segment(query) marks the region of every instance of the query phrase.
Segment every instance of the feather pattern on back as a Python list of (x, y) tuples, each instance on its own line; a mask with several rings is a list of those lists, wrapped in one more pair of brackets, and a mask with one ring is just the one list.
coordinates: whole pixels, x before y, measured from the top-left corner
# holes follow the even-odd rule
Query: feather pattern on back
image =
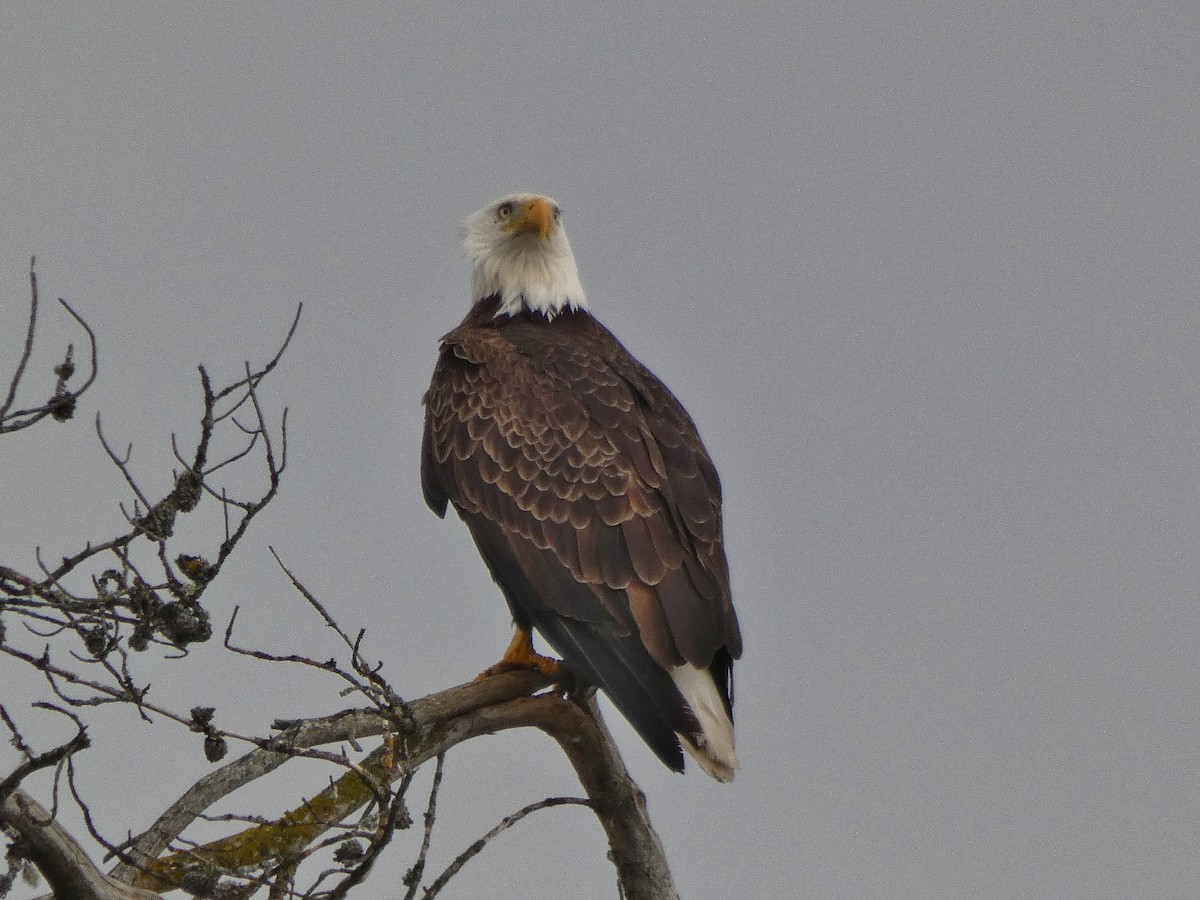
[(717, 473), (688, 414), (672, 393), (585, 310), (564, 309), (552, 318), (527, 310), (499, 316), (501, 297), (494, 295), (479, 300), (460, 326), (446, 335), (428, 394), (422, 454), (422, 484), (427, 503), (441, 516), (450, 502), (465, 521), (520, 625), (536, 627), (572, 668), (604, 689), (668, 767), (682, 769), (680, 744), (703, 761), (715, 753), (723, 758), (702, 763), (713, 776), (728, 781), (736, 764), (731, 725), (712, 725), (722, 706), (727, 724), (732, 712), (732, 661), (742, 654), (741, 636), (733, 608), (721, 527), (721, 490)]

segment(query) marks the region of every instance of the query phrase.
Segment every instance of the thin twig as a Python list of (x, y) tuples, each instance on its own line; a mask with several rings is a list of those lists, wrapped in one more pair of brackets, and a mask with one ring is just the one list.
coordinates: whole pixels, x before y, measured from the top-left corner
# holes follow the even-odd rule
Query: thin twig
[(50, 704), (39, 703), (33, 705), (55, 711), (71, 719), (76, 726), (77, 732), (70, 740), (50, 750), (40, 754), (34, 754), (25, 743), (13, 720), (4, 706), (0, 704), (0, 717), (13, 736), (13, 745), (26, 757), (26, 761), (0, 781), (0, 804), (20, 785), (20, 782), (32, 772), (58, 765), (64, 760), (68, 759), (75, 753), (87, 748), (90, 744), (85, 727), (79, 718), (69, 711)]
[(424, 825), (422, 841), (417, 860), (402, 879), (408, 888), (404, 900), (413, 900), (420, 885), (420, 880), (425, 868), (436, 818), (436, 804), (443, 776), (445, 752), (437, 754), (436, 764), (427, 807), (424, 817)]
[(35, 264), (37, 259), (31, 258), (29, 274), (30, 282), (30, 312), (22, 352), (0, 408), (0, 435), (30, 427), (48, 416), (63, 422), (73, 417), (78, 398), (92, 386), (98, 374), (98, 360), (96, 336), (89, 324), (63, 299), (59, 297), (59, 302), (72, 318), (82, 327), (88, 338), (90, 351), (90, 373), (84, 383), (74, 390), (69, 390), (67, 384), (75, 373), (74, 346), (68, 343), (62, 364), (55, 367), (56, 383), (51, 399), (36, 406), (14, 410), (13, 406), (32, 355), (40, 300)]
[(39, 300), (38, 288), (34, 257), (30, 261), (29, 277), (31, 293), (30, 312), (22, 354), (13, 376), (4, 402), (0, 409), (0, 426), (1, 428), (15, 400), (17, 391), (32, 353)]
[(453, 877), (475, 856), (479, 854), (491, 840), (527, 816), (540, 810), (559, 806), (572, 805), (593, 808), (592, 801), (586, 798), (566, 797), (551, 797), (530, 804), (504, 818), (494, 827), (460, 854), (424, 892), (420, 900), (433, 900), (449, 881)]

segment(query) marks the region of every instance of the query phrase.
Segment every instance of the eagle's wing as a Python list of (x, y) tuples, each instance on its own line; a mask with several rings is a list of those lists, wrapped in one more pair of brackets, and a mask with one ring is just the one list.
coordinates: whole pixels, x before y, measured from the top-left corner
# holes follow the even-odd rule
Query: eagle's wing
[(674, 733), (695, 734), (697, 727), (668, 672), (687, 663), (712, 672), (728, 710), (731, 662), (741, 651), (721, 537), (719, 481), (691, 421), (670, 392), (604, 331), (598, 340), (558, 339), (544, 327), (534, 339), (518, 325), (508, 329), (463, 327), (447, 335), (427, 400), (421, 479), (428, 504), (441, 516), (450, 500), (466, 522), (520, 624), (533, 624), (569, 663), (602, 687), (671, 768), (683, 767)]

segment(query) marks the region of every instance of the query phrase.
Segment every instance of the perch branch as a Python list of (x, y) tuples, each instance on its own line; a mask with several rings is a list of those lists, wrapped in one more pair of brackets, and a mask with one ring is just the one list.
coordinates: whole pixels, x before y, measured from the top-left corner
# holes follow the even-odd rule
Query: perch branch
[[(178, 873), (189, 869), (189, 860), (171, 856), (154, 862), (199, 814), (230, 793), (278, 768), (292, 757), (292, 751), (332, 743), (352, 741), (387, 733), (393, 726), (385, 714), (371, 710), (350, 712), (289, 724), (269, 745), (259, 747), (205, 776), (179, 798), (146, 832), (136, 838), (130, 848), (130, 855), (145, 862), (154, 873), (173, 859), (172, 869)], [(410, 703), (416, 734), (470, 714), (482, 708), (526, 695), (549, 685), (547, 680), (538, 673), (512, 672), (446, 690)], [(370, 799), (369, 789), (352, 773), (347, 773), (326, 792), (336, 794), (338, 785), (351, 788), (353, 800), (342, 805), (339, 813), (344, 816)], [(365, 767), (402, 775), (396, 765), (386, 766), (382, 747), (361, 764)], [(138, 879), (147, 877), (123, 863), (115, 868), (112, 876), (125, 883), (141, 883)], [(257, 827), (218, 842), (224, 847), (237, 848), (239, 840), (251, 843)], [(416, 754), (411, 746), (406, 761), (414, 769), (437, 753)]]
[[(649, 821), (644, 796), (631, 779), (591, 699), (566, 699), (555, 693), (529, 694), (548, 685), (537, 673), (521, 672), (499, 675), (412, 702), (414, 731), (370, 752), (355, 770), (344, 774), (323, 791), (280, 818), (182, 853), (151, 859), (169, 843), (172, 833), (196, 815), (198, 804), (209, 804), (232, 790), (231, 783), (251, 780), (259, 766), (276, 767), (287, 759), (285, 752), (254, 751), (224, 768), (228, 781), (213, 773), (209, 791), (193, 789), (172, 808), (181, 815), (169, 826), (162, 820), (134, 843), (147, 861), (144, 872), (132, 872), (133, 885), (165, 889), (199, 868), (235, 870), (261, 863), (264, 859), (294, 856), (338, 822), (376, 796), (360, 772), (387, 784), (463, 741), (513, 728), (534, 726), (554, 738), (567, 755), (608, 838), (614, 863), (627, 900), (674, 900), (678, 898), (660, 842)], [(320, 742), (382, 733), (388, 725), (383, 714), (370, 713), (303, 722), (287, 739)]]
[(608, 838), (611, 858), (618, 871), (618, 877), (627, 900), (679, 900), (661, 843), (650, 822), (644, 795), (630, 776), (599, 713), (593, 696), (577, 701), (563, 700), (555, 695), (543, 694), (516, 700), (481, 711), (480, 717), (490, 719), (495, 731), (513, 727), (533, 726), (554, 738), (570, 761)]

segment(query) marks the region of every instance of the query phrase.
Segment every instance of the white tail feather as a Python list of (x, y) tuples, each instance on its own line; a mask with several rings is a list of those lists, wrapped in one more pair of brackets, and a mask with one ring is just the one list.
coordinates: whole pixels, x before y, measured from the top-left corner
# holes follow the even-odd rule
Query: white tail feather
[(671, 676), (701, 728), (701, 734), (695, 738), (682, 734), (678, 735), (684, 748), (710, 776), (722, 782), (731, 782), (739, 765), (735, 750), (733, 725), (726, 711), (715, 681), (710, 673), (689, 664), (672, 668)]

